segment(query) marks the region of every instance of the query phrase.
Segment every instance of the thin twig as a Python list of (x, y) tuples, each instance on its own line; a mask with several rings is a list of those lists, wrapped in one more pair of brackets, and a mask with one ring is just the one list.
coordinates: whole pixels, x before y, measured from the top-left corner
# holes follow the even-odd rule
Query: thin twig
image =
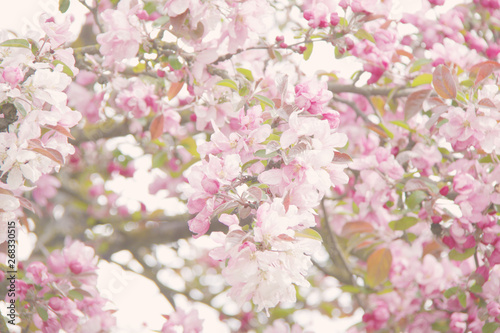
[[(326, 245), (330, 247), (330, 249), (327, 249), (333, 261), (336, 261), (335, 258), (339, 258), (342, 265), (345, 270), (349, 275), (350, 284), (354, 286), (358, 286), (355, 276), (350, 267), (345, 257), (336, 240), (336, 237), (331, 228), (329, 224), (326, 208), (324, 203), (325, 199), (323, 198), (320, 203), (323, 214), (323, 218), (321, 223), (322, 229), (324, 228), (326, 239)], [(360, 306), (363, 307), (361, 300), (357, 294), (353, 295)]]
[(352, 101), (346, 100), (337, 96), (333, 96), (333, 98), (334, 100), (347, 105), (352, 109), (354, 110), (357, 115), (363, 119), (366, 123), (373, 124), (373, 123), (364, 112), (360, 110), (358, 106)]
[(89, 6), (85, 1), (86, 0), (80, 0), (79, 2), (89, 10), (92, 14), (94, 18), (94, 20), (99, 29), (99, 30), (102, 34), (104, 31), (104, 29), (100, 21), (99, 17), (98, 6), (94, 7)]

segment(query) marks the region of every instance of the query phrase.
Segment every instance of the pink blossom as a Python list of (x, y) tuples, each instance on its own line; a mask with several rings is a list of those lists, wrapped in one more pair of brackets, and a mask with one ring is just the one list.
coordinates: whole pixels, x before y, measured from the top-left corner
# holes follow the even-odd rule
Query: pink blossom
[(117, 105), (127, 112), (131, 112), (137, 119), (148, 115), (152, 111), (157, 111), (157, 100), (158, 98), (154, 92), (154, 86), (145, 84), (142, 80), (133, 80), (128, 88), (120, 91), (116, 99)]
[(136, 27), (138, 19), (130, 11), (125, 4), (125, 2), (120, 2), (118, 10), (108, 9), (101, 14), (102, 20), (107, 25), (107, 32), (102, 33), (97, 36), (97, 42), (101, 45), (100, 52), (107, 57), (106, 58), (104, 65), (108, 66), (112, 64), (116, 61), (132, 58), (137, 55), (142, 38), (141, 34)]
[(67, 42), (69, 42), (73, 35), (70, 30), (70, 20), (68, 16), (63, 24), (57, 24), (54, 18), (49, 16), (45, 14), (40, 17), (40, 22), (41, 26), (44, 31), (50, 38), (50, 42), (53, 48), (56, 48)]
[(295, 102), (298, 107), (305, 110), (312, 114), (318, 114), (322, 113), (324, 106), (332, 99), (333, 93), (328, 90), (326, 82), (307, 81), (309, 82), (302, 83), (295, 86)]
[(94, 272), (97, 268), (97, 258), (93, 249), (81, 242), (76, 240), (75, 241), (67, 240), (65, 243), (65, 247), (62, 251), (58, 250), (53, 251), (47, 260), (48, 265), (53, 272), (58, 273), (65, 273), (68, 269), (76, 275), (86, 272)]
[(11, 87), (14, 87), (24, 79), (24, 75), (22, 71), (19, 67), (15, 67), (9, 66), (10, 67), (6, 67), (2, 73), (2, 76), (3, 80), (11, 85)]
[(26, 269), (27, 276), (35, 282), (36, 284), (41, 285), (47, 283), (49, 279), (48, 271), (46, 266), (41, 262), (37, 261), (38, 262), (32, 262)]
[(48, 200), (52, 198), (57, 194), (57, 190), (61, 185), (60, 181), (56, 177), (49, 175), (42, 175), (37, 182), (37, 187), (32, 191), (33, 198), (38, 204), (42, 206), (47, 206)]
[(168, 316), (167, 321), (162, 327), (161, 333), (173, 333), (178, 332), (177, 327), (182, 327), (183, 332), (197, 333), (203, 331), (203, 320), (199, 318), (198, 310), (191, 310), (190, 312), (186, 312), (182, 309), (178, 309), (177, 311)]

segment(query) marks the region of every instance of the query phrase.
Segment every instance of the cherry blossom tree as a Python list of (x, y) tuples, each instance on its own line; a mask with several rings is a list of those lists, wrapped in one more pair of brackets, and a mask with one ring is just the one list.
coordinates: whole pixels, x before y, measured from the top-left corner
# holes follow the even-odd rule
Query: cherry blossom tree
[[(221, 322), (233, 332), (311, 332), (311, 328), (296, 322), (300, 313), (321, 313), (334, 326), (339, 317), (360, 317), (348, 332), (500, 332), (500, 159), (500, 93), (499, 88), (500, 0), (469, 0), (444, 10), (445, 0), (422, 0), (420, 12), (400, 14), (399, 3), (388, 0), (245, 0), (59, 0), (58, 12), (41, 14), (35, 27), (22, 34), (9, 31), (0, 32), (0, 241), (4, 250), (0, 262), (0, 282), (7, 311), (0, 316), (0, 332), (17, 326), (24, 332), (112, 332), (117, 323), (108, 301), (97, 287), (98, 261), (111, 261), (116, 253), (129, 253), (144, 276), (153, 281), (175, 310), (164, 309), (165, 319), (161, 332), (209, 332), (197, 309), (179, 304), (202, 303), (218, 311)], [(16, 242), (10, 235), (22, 230), (37, 237), (30, 259), (10, 266)], [(76, 21), (66, 12), (71, 5), (86, 10), (86, 20), (77, 36), (71, 33)], [(181, 288), (159, 278), (164, 272), (183, 280)], [(209, 252), (200, 245), (202, 241), (212, 244)]]

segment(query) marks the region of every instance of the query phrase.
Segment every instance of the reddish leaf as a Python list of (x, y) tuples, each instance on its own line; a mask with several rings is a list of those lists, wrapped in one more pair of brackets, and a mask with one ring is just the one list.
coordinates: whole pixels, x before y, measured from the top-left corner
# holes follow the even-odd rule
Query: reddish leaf
[(389, 137), (388, 136), (378, 125), (372, 123), (365, 126), (367, 127), (367, 128), (373, 131), (383, 138), (385, 139)]
[(281, 106), (281, 99), (272, 99), (272, 100), (274, 103), (276, 108), (280, 108)]
[(437, 94), (443, 98), (448, 99), (456, 97), (457, 92), (454, 80), (452, 75), (450, 71), (447, 67), (443, 65), (439, 65), (434, 71), (433, 75), (433, 79), (432, 83)]
[(414, 92), (409, 95), (407, 99), (404, 107), (404, 111), (405, 121), (410, 119), (422, 110), (424, 101), (428, 98), (431, 92), (431, 89), (425, 89)]
[(401, 56), (405, 56), (409, 58), (411, 61), (414, 57), (413, 54), (410, 53), (402, 49), (398, 49), (397, 48), (396, 53)]
[(33, 208), (32, 202), (23, 197), (17, 196), (16, 197), (19, 201), (21, 206), (35, 213), (34, 206)]
[(422, 258), (426, 256), (424, 255), (431, 254), (438, 254), (442, 248), (442, 244), (441, 246), (437, 241), (433, 240), (424, 245), (423, 248)]
[(1, 188), (0, 189), (0, 194), (11, 195), (13, 195), (13, 193), (9, 190)]
[(334, 156), (332, 162), (336, 162), (343, 163), (351, 162), (352, 160), (352, 159), (348, 154), (339, 152), (334, 152)]
[(26, 227), (26, 229), (27, 231), (31, 231), (29, 225), (29, 223), (25, 214), (23, 214), (23, 215), (19, 217), (19, 221), (20, 225)]
[(381, 248), (372, 253), (367, 260), (367, 270), (366, 281), (369, 286), (374, 287), (379, 285), (383, 282), (388, 278), (392, 262), (392, 255), (390, 250), (385, 248)]
[(285, 212), (287, 212), (289, 208), (291, 199), (290, 200), (290, 196), (288, 192), (283, 199), (283, 203), (285, 210)]
[(262, 189), (261, 189), (257, 187), (250, 187), (247, 191), (250, 195), (254, 197), (259, 203), (262, 198)]
[(418, 179), (409, 179), (406, 183), (403, 189), (404, 192), (410, 192), (419, 190), (423, 190), (425, 191), (429, 190), (429, 188), (427, 184), (422, 180)]
[(488, 98), (484, 98), (479, 101), (478, 104), (479, 105), (487, 107), (496, 109), (496, 107), (494, 103)]
[(45, 148), (45, 150), (49, 152), (53, 157), (52, 159), (56, 162), (60, 164), (64, 164), (64, 158), (60, 152), (54, 149), (50, 148)]
[(153, 119), (150, 125), (151, 140), (154, 140), (158, 138), (163, 134), (164, 124), (164, 115), (160, 114)]
[(174, 98), (175, 98), (182, 88), (184, 84), (184, 82), (182, 81), (180, 82), (175, 82), (171, 83), (170, 87), (167, 93), (167, 96), (169, 100), (172, 100)]
[(39, 153), (60, 164), (64, 164), (64, 160), (62, 155), (56, 150), (55, 149), (39, 147), (29, 149), (35, 152)]
[(475, 86), (476, 85), (490, 75), (495, 71), (500, 69), (500, 63), (499, 63), (495, 61), (486, 61), (475, 65), (471, 67), (470, 72), (476, 74)]
[(344, 225), (342, 229), (341, 235), (346, 238), (348, 238), (356, 234), (367, 233), (373, 232), (374, 230), (373, 226), (369, 223), (364, 221), (356, 221), (352, 222), (349, 222)]
[(71, 134), (69, 130), (60, 125), (54, 125), (56, 126), (49, 125), (45, 125), (45, 127), (49, 128), (58, 132), (61, 134), (65, 135), (65, 136), (74, 140), (75, 139)]
[(280, 234), (278, 237), (279, 239), (287, 241), (291, 241), (295, 240), (294, 238), (289, 236), (285, 234)]

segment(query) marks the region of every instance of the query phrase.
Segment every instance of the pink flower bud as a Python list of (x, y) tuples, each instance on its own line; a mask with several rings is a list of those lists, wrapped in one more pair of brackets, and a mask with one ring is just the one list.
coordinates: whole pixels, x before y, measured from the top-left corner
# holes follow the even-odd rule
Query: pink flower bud
[(333, 26), (337, 26), (339, 24), (340, 20), (340, 19), (339, 15), (335, 12), (330, 14), (330, 24)]
[(500, 304), (494, 301), (492, 301), (487, 304), (487, 308), (488, 312), (491, 317), (498, 317), (500, 314)]
[(311, 10), (307, 10), (305, 11), (304, 11), (303, 15), (304, 19), (308, 20), (308, 21), (314, 18), (314, 14)]
[(440, 189), (439, 193), (444, 196), (446, 196), (449, 192), (449, 188), (448, 186), (444, 186)]
[(442, 221), (442, 217), (440, 216), (431, 216), (432, 223), (436, 224)]
[(144, 10), (139, 10), (136, 15), (139, 19), (144, 20), (148, 20), (149, 18), (149, 17), (148, 13)]
[(305, 46), (299, 46), (299, 53), (301, 54), (305, 53), (303, 52), (308, 48)]
[(288, 46), (286, 43), (282, 42), (278, 45), (282, 48), (287, 48)]
[(72, 261), (69, 265), (69, 267), (72, 273), (75, 274), (79, 274), (81, 273), (83, 268), (82, 267), (81, 263), (78, 261)]
[(275, 42), (283, 42), (284, 40), (284, 36), (280, 35), (282, 36), (276, 36), (275, 40), (277, 41)]
[(354, 47), (354, 43), (350, 38), (346, 37), (345, 36), (345, 41), (346, 47), (348, 51), (352, 50)]
[(8, 83), (12, 86), (16, 86), (17, 84), (23, 80), (24, 76), (20, 68), (16, 67), (8, 66), (10, 67), (5, 68), (2, 74), (2, 77), (4, 81)]
[(57, 297), (52, 297), (49, 301), (49, 305), (54, 311), (58, 311), (62, 309), (63, 308), (64, 302), (61, 298)]

